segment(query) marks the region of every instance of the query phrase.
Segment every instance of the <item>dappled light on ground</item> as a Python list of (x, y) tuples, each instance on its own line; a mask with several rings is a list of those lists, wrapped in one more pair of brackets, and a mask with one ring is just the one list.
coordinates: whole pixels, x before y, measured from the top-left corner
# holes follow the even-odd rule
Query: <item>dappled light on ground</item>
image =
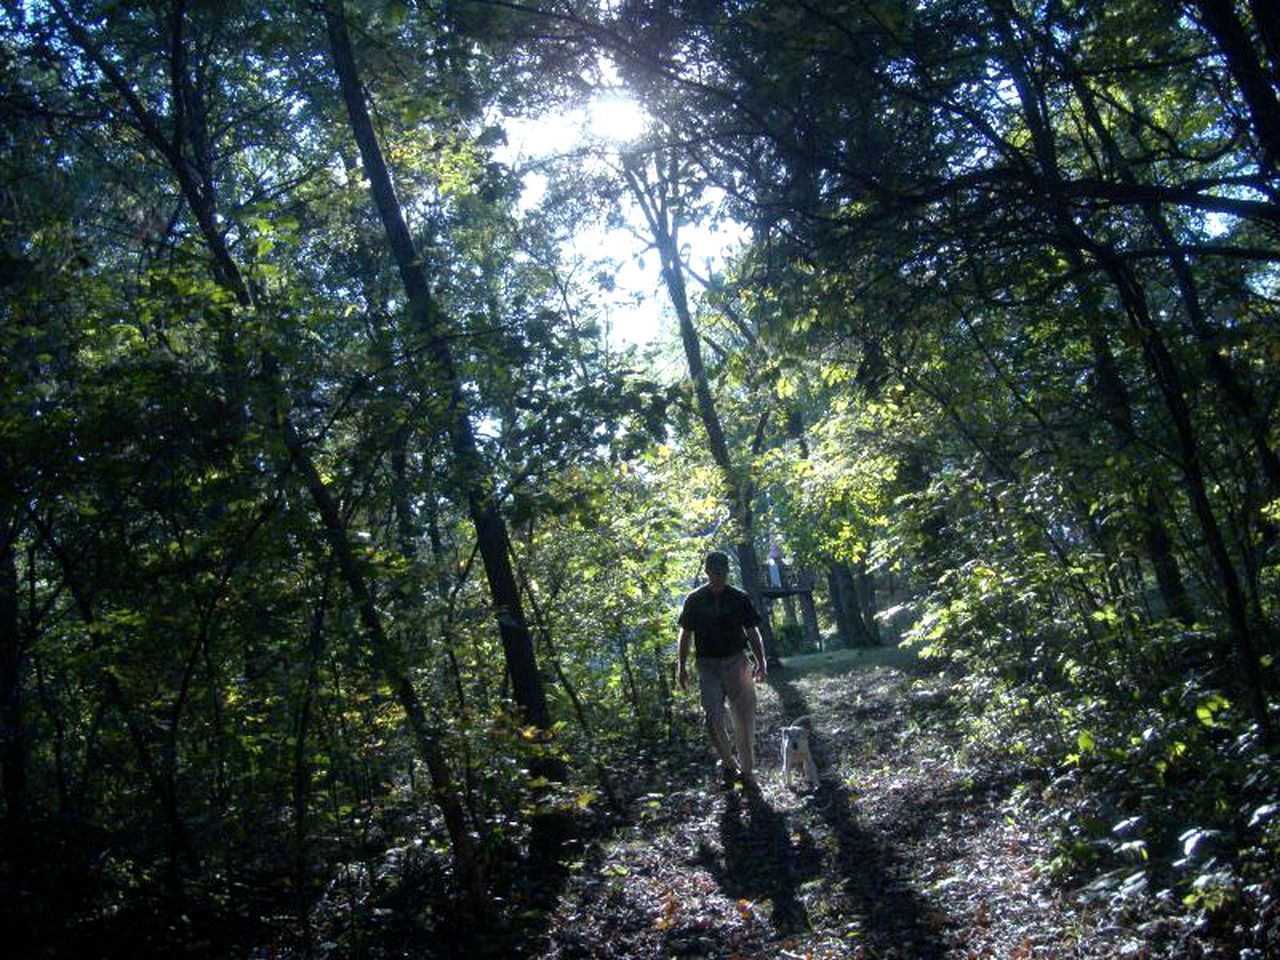
[[(710, 760), (667, 791), (645, 794), (632, 805), (630, 824), (580, 863), (568, 879), (537, 952), (550, 957), (673, 957), (906, 958), (1179, 956), (1191, 941), (1125, 926), (1120, 916), (1086, 896), (1055, 888), (1043, 870), (1048, 853), (1041, 835), (1017, 801), (1020, 771), (993, 757), (977, 757), (957, 746), (939, 720), (949, 712), (943, 677), (907, 666), (847, 670), (855, 662), (849, 658), (822, 670), (780, 670), (761, 698), (761, 792), (724, 788), (711, 775)], [(776, 735), (781, 726), (801, 715), (812, 716), (822, 783), (815, 792), (794, 792), (782, 785)]]

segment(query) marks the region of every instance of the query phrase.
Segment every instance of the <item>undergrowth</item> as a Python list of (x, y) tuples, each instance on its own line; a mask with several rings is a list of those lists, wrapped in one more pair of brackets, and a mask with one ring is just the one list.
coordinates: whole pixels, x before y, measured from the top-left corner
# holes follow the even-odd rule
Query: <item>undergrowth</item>
[(1046, 683), (1032, 671), (1009, 672), (989, 660), (973, 656), (951, 659), (960, 707), (950, 716), (970, 747), (1018, 762), (1026, 775), (1010, 802), (1011, 812), (1036, 820), (1051, 839), (1051, 854), (1040, 866), (1050, 879), (1128, 924), (1144, 922), (1152, 935), (1180, 936), (1191, 930), (1239, 945), (1245, 957), (1275, 956), (1280, 948), (1280, 757), (1239, 704), (1199, 672), (1147, 674), (1126, 688), (1114, 685)]

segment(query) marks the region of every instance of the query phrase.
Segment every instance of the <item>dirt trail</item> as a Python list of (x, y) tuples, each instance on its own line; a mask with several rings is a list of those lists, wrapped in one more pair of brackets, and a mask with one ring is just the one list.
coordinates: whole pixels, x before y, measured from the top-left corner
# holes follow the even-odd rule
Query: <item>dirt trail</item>
[[(690, 769), (684, 782), (636, 801), (631, 822), (567, 878), (538, 953), (548, 957), (934, 958), (1147, 957), (1138, 937), (1062, 894), (1037, 875), (1046, 853), (1011, 801), (1017, 779), (991, 761), (977, 766), (943, 736), (929, 718), (948, 708), (939, 678), (880, 667), (828, 675), (781, 670), (762, 693), (759, 735), (761, 792), (728, 791), (712, 781), (709, 761)], [(781, 784), (778, 731), (788, 720), (812, 714), (822, 785), (814, 794), (795, 794)]]

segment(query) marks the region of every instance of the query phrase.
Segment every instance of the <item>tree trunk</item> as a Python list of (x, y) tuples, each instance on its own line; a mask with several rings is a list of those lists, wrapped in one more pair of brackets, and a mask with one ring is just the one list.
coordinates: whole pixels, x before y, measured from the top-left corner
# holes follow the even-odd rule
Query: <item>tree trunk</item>
[[(1091, 253), (1114, 285), (1133, 328), (1142, 343), (1143, 353), (1171, 420), (1178, 443), (1179, 459), (1187, 492), (1222, 588), (1231, 642), (1241, 683), (1258, 726), (1269, 739), (1272, 730), (1262, 683), (1261, 666), (1251, 633), (1244, 591), (1212, 507), (1181, 374), (1148, 307), (1144, 291), (1118, 254), (1106, 245), (1092, 241), (1074, 221), (1064, 196), (1053, 136), (1012, 29), (1012, 19), (997, 22), (1005, 47), (1006, 60), (1019, 96), (1045, 184), (1049, 211), (1061, 229), (1064, 246)], [(1202, 7), (1222, 7), (1220, 0), (1207, 0)]]
[(806, 591), (799, 594), (806, 637), (814, 649), (822, 650), (822, 639), (819, 627), (815, 603), (811, 591)]
[[(1195, 621), (1195, 610), (1186, 589), (1179, 563), (1173, 551), (1173, 542), (1163, 521), (1164, 507), (1149, 484), (1143, 482), (1136, 507), (1146, 554), (1155, 575), (1159, 592), (1168, 614), (1189, 625)], [(1094, 317), (1090, 337), (1094, 360), (1095, 385), (1102, 413), (1116, 434), (1121, 450), (1134, 450), (1138, 440), (1127, 389), (1121, 379), (1110, 346), (1101, 330), (1100, 318)], [(1084, 299), (1092, 300), (1091, 294)]]
[(872, 645), (873, 640), (867, 629), (857, 588), (852, 575), (846, 564), (833, 560), (828, 567), (828, 581), (837, 615), (837, 623), (844, 644), (849, 647), (862, 647)]
[(625, 161), (623, 172), (634, 198), (643, 211), (660, 258), (662, 276), (677, 319), (698, 413), (707, 435), (709, 451), (724, 480), (731, 516), (737, 528), (735, 551), (739, 559), (743, 588), (762, 617), (760, 631), (767, 659), (772, 663), (777, 661), (774, 639), (761, 594), (760, 568), (754, 541), (754, 524), (748, 478), (735, 464), (729, 451), (703, 360), (701, 345), (689, 304), (683, 269), (678, 250), (678, 226), (664, 199), (646, 190), (632, 164)]
[[(356, 563), (341, 513), (297, 433), (280, 380), (278, 359), (265, 349), (260, 353), (261, 378), (271, 405), (271, 418), (288, 452), (290, 461), (304, 480), (321, 520), (334, 556), (359, 609), (361, 622), (367, 631), (375, 663), (384, 673), (407, 717), (415, 741), (432, 776), (434, 798), (440, 806), (453, 847), (460, 888), (479, 906), (483, 899), (484, 885), (464, 810), (456, 794), (433, 729), (412, 686), (392, 650), (361, 568)], [(201, 180), (184, 150), (184, 125), (175, 118), (173, 139), (169, 138), (147, 104), (142, 101), (114, 63), (98, 49), (91, 34), (70, 15), (61, 0), (54, 0), (54, 8), (69, 34), (123, 100), (149, 145), (168, 163), (212, 257), (214, 277), (243, 309), (256, 309), (254, 298), (216, 223), (211, 185)], [(175, 49), (181, 45), (181, 17), (175, 16), (172, 25)], [(104, 678), (115, 699), (122, 699), (111, 674)], [(144, 742), (134, 733), (146, 767), (151, 768)], [(181, 84), (182, 77), (174, 75), (174, 84)]]
[(877, 645), (881, 643), (879, 624), (876, 619), (877, 604), (875, 576), (866, 569), (865, 561), (858, 561), (855, 579), (855, 591), (859, 599), (859, 606), (863, 624), (871, 645)]
[(3, 541), (0, 545), (0, 771), (6, 808), (6, 819), (10, 827), (20, 828), (26, 817), (26, 760), (21, 708), (22, 640), (20, 629), (17, 568), (15, 555), (16, 523), (9, 522), (0, 533)]
[(845, 647), (853, 647), (858, 645), (856, 632), (853, 628), (847, 612), (836, 573), (836, 564), (832, 563), (828, 568), (827, 575), (828, 590), (838, 637), (841, 645)]
[[(1280, 161), (1280, 103), (1267, 71), (1260, 62), (1246, 30), (1236, 12), (1236, 4), (1231, 0), (1196, 0), (1195, 7), (1199, 10), (1201, 21), (1215, 40), (1242, 95), (1249, 112), (1255, 134), (1261, 147), (1263, 166), (1274, 171)], [(1263, 37), (1274, 57), (1276, 17), (1273, 13), (1262, 18), (1258, 25), (1264, 30)], [(1254, 2), (1254, 7), (1266, 7), (1264, 3)]]
[(1280, 12), (1273, 0), (1250, 0), (1249, 4), (1254, 23), (1258, 30), (1269, 61), (1268, 65), (1271, 82), (1280, 87)]
[[(464, 401), (460, 379), (445, 337), (444, 325), (404, 217), (366, 105), (341, 0), (326, 2), (324, 14), (335, 70), (372, 195), (408, 298), (409, 315), (426, 340), (428, 361), (447, 401), (446, 425), (468, 512), (474, 527), (503, 646), (514, 697), (526, 722), (542, 730), (550, 729), (550, 717), (530, 635), (512, 566), (508, 531), (482, 463)], [(556, 760), (544, 773), (563, 778), (562, 765)]]
[(303, 957), (312, 955), (312, 928), (309, 904), (311, 884), (310, 830), (313, 766), (311, 759), (310, 732), (315, 697), (319, 687), (321, 659), (326, 645), (326, 622), (330, 601), (333, 561), (330, 555), (324, 574), (322, 589), (313, 612), (303, 685), (293, 724), (294, 736), (292, 774), (293, 844), (292, 858), (295, 906), (298, 923), (301, 931)]
[(771, 662), (776, 662), (776, 651), (768, 605), (764, 601), (761, 585), (760, 567), (754, 543), (749, 539), (736, 544), (735, 551), (739, 559), (742, 579), (742, 589), (747, 593), (761, 618), (759, 629), (767, 658)]

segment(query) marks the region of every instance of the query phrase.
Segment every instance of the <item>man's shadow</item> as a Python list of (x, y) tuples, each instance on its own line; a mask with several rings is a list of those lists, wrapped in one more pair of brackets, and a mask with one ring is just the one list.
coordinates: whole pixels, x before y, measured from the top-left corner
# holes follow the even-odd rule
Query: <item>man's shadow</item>
[[(946, 955), (946, 948), (930, 919), (937, 911), (913, 888), (907, 865), (889, 840), (861, 822), (843, 785), (823, 778), (812, 803), (836, 841), (835, 859), (839, 875), (831, 878), (834, 889), (824, 892), (824, 896), (840, 898), (837, 907), (846, 924), (855, 924), (856, 943), (867, 948), (870, 956), (895, 956), (926, 960)], [(783, 717), (810, 716), (810, 708), (802, 692), (784, 679), (770, 680), (780, 699)], [(820, 771), (833, 767), (818, 739), (810, 743)]]
[(757, 790), (727, 793), (719, 822), (722, 857), (706, 843), (698, 849), (695, 860), (715, 877), (720, 888), (726, 895), (745, 901), (771, 901), (771, 922), (778, 933), (798, 933), (810, 927), (807, 913), (798, 896), (800, 885), (821, 875), (822, 861), (820, 852), (807, 834), (794, 839), (785, 816), (771, 807)]

